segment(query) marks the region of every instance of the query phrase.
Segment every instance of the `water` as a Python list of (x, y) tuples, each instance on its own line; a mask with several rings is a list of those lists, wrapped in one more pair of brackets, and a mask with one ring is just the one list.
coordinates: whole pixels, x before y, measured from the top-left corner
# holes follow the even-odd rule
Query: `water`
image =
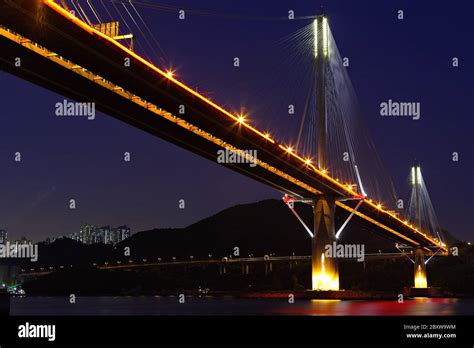
[(280, 299), (238, 299), (227, 297), (186, 297), (186, 304), (180, 304), (177, 297), (154, 297), (150, 296), (132, 297), (76, 297), (76, 304), (69, 304), (69, 298), (63, 297), (27, 297), (11, 299), (10, 313), (15, 316), (26, 315), (85, 316), (83, 315), (102, 316), (143, 315), (297, 315), (320, 316), (352, 316), (356, 315), (369, 316), (375, 315), (388, 316), (425, 315), (443, 316), (456, 315), (474, 315), (474, 299), (432, 299), (422, 298), (410, 300), (405, 300), (403, 304), (396, 301), (373, 301), (311, 300), (295, 299), (295, 303), (291, 304), (286, 300)]

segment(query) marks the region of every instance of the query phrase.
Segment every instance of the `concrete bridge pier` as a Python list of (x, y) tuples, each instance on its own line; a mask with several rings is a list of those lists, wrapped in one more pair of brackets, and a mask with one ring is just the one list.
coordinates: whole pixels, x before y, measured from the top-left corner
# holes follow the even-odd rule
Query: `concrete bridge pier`
[[(327, 195), (319, 195), (313, 200), (314, 222), (314, 228), (312, 242), (312, 290), (339, 290), (339, 279), (337, 258), (325, 258), (325, 249), (327, 245), (331, 245), (336, 241), (335, 234), (335, 198)], [(326, 92), (326, 72), (328, 63), (329, 49), (329, 29), (326, 16), (318, 16), (314, 21), (315, 59), (317, 77), (316, 102), (317, 138), (317, 163), (319, 169), (323, 169), (328, 168), (329, 161), (327, 147), (327, 135)]]
[(417, 288), (427, 288), (427, 276), (425, 258), (425, 254), (422, 248), (419, 247), (415, 249), (414, 256), (414, 287)]
[(336, 205), (334, 197), (323, 195), (319, 195), (314, 201), (314, 234), (312, 240), (312, 290), (339, 290), (339, 282), (338, 263), (336, 258), (332, 257), (327, 257), (325, 253), (327, 245), (334, 247), (336, 241), (335, 232), (335, 222), (334, 218)]

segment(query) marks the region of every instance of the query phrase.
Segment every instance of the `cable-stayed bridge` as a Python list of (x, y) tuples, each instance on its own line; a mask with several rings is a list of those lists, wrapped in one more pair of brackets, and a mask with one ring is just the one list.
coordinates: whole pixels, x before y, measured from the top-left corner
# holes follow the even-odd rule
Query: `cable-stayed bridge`
[[(351, 218), (363, 219), (379, 234), (415, 250), (415, 286), (426, 287), (425, 254), (446, 254), (448, 250), (442, 239), (438, 225), (425, 223), (435, 221), (433, 208), (420, 174), (414, 176), (414, 197), (410, 204), (410, 211), (426, 211), (427, 221), (419, 214), (404, 217), (396, 209), (397, 196), (365, 127), (359, 118), (359, 110), (353, 89), (330, 31), (327, 16), (318, 16), (300, 35), (304, 40), (311, 41), (313, 77), (297, 138), (293, 144), (281, 143), (271, 134), (252, 126), (246, 115), (233, 113), (202, 95), (175, 77), (173, 73), (157, 66), (134, 51), (134, 36), (128, 32), (120, 33), (117, 25), (102, 23), (100, 12), (91, 4), (95, 1), (0, 0), (0, 65), (3, 70), (79, 102), (93, 101), (100, 111), (213, 161), (217, 161), (219, 150), (240, 154), (246, 163), (221, 163), (229, 168), (272, 187), (285, 194), (284, 200), (299, 219), (293, 203), (300, 202), (312, 204), (314, 212), (314, 227), (310, 228), (300, 220), (312, 238), (312, 268), (313, 290), (339, 289), (337, 259), (324, 257), (325, 246), (335, 242)], [(122, 5), (130, 17), (143, 20), (132, 2), (111, 1), (113, 6)], [(334, 218), (336, 208), (345, 211), (347, 216), (345, 223), (336, 230)], [(118, 11), (120, 20), (126, 20)], [(140, 17), (132, 17), (133, 11)]]

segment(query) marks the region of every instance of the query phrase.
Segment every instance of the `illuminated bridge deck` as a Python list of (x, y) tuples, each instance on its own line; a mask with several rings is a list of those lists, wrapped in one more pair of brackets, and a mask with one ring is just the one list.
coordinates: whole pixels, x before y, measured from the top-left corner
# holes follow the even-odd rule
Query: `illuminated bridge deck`
[[(125, 47), (74, 17), (53, 1), (23, 0), (16, 1), (0, 0), (0, 66), (3, 70), (75, 100), (95, 102), (100, 111), (211, 160), (216, 161), (219, 149), (236, 150), (257, 150), (256, 165), (223, 163), (227, 167), (266, 184), (284, 193), (303, 198), (311, 198), (322, 193), (340, 198), (363, 198), (363, 203), (354, 214), (372, 224), (379, 233), (396, 241), (411, 246), (422, 246), (427, 250), (440, 247), (446, 252), (446, 248), (434, 239), (369, 199), (361, 197), (348, 186), (339, 182), (309, 161), (297, 155), (294, 150), (278, 142), (269, 135), (254, 128), (244, 120), (204, 97), (180, 81), (172, 77)], [(335, 203), (349, 214), (356, 205), (357, 200), (346, 200)], [(15, 57), (22, 57), (22, 67), (15, 67)], [(185, 114), (179, 114), (180, 105), (185, 105)], [(124, 62), (130, 58), (130, 66), (125, 66)]]

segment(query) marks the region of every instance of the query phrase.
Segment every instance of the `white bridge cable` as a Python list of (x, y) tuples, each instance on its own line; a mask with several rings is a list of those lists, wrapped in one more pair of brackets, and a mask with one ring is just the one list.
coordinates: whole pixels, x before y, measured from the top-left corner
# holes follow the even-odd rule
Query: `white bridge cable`
[[(343, 138), (351, 158), (349, 162), (351, 167), (348, 172), (350, 175), (349, 179), (356, 183), (364, 182), (364, 189), (370, 198), (384, 203), (386, 207), (395, 208), (397, 197), (393, 183), (380, 158), (374, 144), (365, 120), (362, 114), (358, 100), (336, 44), (330, 30), (329, 31), (329, 73), (328, 82), (330, 87), (329, 98), (334, 98), (332, 101), (341, 112), (336, 113), (336, 116), (330, 113), (326, 116), (329, 119), (342, 116), (342, 120), (341, 124), (343, 128), (344, 134)], [(341, 132), (335, 129), (332, 134), (330, 129), (328, 134), (330, 141), (337, 142)], [(336, 163), (335, 167), (344, 167), (344, 163)], [(334, 158), (339, 159), (340, 155), (335, 154)], [(355, 169), (356, 164), (358, 169), (358, 175)]]
[[(161, 66), (167, 68), (167, 61), (166, 54), (143, 17), (135, 6), (133, 2), (129, 0), (112, 1), (106, 0), (96, 0), (106, 12), (103, 14), (108, 16), (112, 22), (120, 18), (120, 22), (127, 28), (128, 32), (127, 34), (132, 34), (136, 31), (141, 35), (134, 35), (135, 41), (141, 54), (146, 57), (149, 61), (155, 62), (159, 61)], [(100, 13), (91, 1), (93, 0), (86, 0), (91, 12), (99, 22), (97, 23), (103, 23)], [(133, 24), (132, 26), (124, 17), (129, 18)], [(127, 14), (122, 16), (121, 8)], [(141, 44), (141, 40), (145, 43), (147, 49)], [(111, 12), (115, 12), (119, 16), (113, 16)], [(151, 60), (150, 61), (150, 56), (157, 59)], [(133, 25), (136, 30), (131, 29)], [(107, 1), (107, 6), (103, 1)], [(83, 10), (84, 15), (88, 15), (84, 12)], [(76, 0), (79, 4), (79, 0)]]
[(345, 227), (349, 222), (350, 220), (363, 202), (363, 200), (359, 200), (359, 201), (354, 209), (339, 229), (335, 236), (337, 240), (339, 238), (343, 231)]
[[(111, 22), (117, 21), (123, 25), (127, 28), (128, 32), (124, 33), (120, 28), (120, 34), (133, 34), (132, 28), (119, 9), (115, 5), (115, 3), (112, 3), (110, 8), (104, 4), (103, 0), (95, 1), (102, 6), (99, 6), (103, 13), (98, 9), (91, 0), (85, 0), (88, 5), (90, 14), (91, 14), (98, 20), (98, 24), (103, 23), (102, 17), (108, 17)], [(90, 21), (89, 17), (80, 2), (80, 0), (69, 0), (69, 1), (79, 13), (81, 19), (85, 22), (92, 26), (95, 25)], [(147, 51), (141, 44), (140, 40), (136, 40), (136, 45), (140, 51), (139, 53), (150, 61), (150, 57)], [(133, 16), (129, 15), (130, 16), (134, 22)], [(111, 14), (115, 11), (115, 15)], [(137, 28), (141, 29), (140, 28), (137, 24)]]
[(89, 25), (92, 25), (92, 23), (87, 15), (83, 9), (81, 5), (79, 0), (75, 0), (77, 1), (77, 5)]
[(98, 23), (102, 23), (102, 21), (98, 14), (91, 3), (89, 2), (91, 1), (87, 0), (86, 1), (89, 6), (89, 7), (96, 18), (98, 22)]
[(87, 21), (80, 11), (76, 4), (74, 0), (71, 0), (71, 4), (73, 5), (75, 13), (75, 17), (76, 16), (82, 20), (83, 22), (87, 22)]
[[(120, 19), (125, 25), (126, 26), (129, 33), (133, 33), (133, 31), (131, 27), (128, 23), (125, 18), (122, 14), (118, 7), (112, 1), (112, 6), (120, 18)], [(136, 43), (143, 56), (149, 61), (151, 61), (150, 57), (147, 52), (144, 48), (140, 41), (141, 40), (136, 40)]]
[[(166, 12), (177, 13), (182, 10), (194, 16), (209, 17), (228, 19), (253, 20), (262, 21), (279, 21), (288, 20), (288, 16), (255, 16), (236, 14), (230, 14), (225, 12), (221, 12), (188, 7), (179, 6), (162, 3), (161, 4), (157, 1), (153, 0), (131, 0), (135, 6), (162, 12)], [(306, 20), (313, 19), (317, 16), (312, 15), (308, 16), (295, 16), (294, 20)], [(123, 0), (106, 0), (110, 2), (120, 3)]]
[(168, 65), (167, 64), (168, 59), (166, 53), (154, 35), (145, 21), (142, 16), (136, 8), (131, 0), (129, 0), (129, 2), (131, 6), (144, 26), (147, 31), (154, 42), (157, 48), (161, 51), (162, 55), (158, 57), (162, 60), (162, 61), (164, 65)]
[(142, 29), (135, 19), (126, 6), (122, 1), (122, 5), (125, 10), (134, 24), (135, 24), (135, 26), (138, 30), (140, 32), (141, 36), (145, 41), (145, 42), (151, 50), (153, 56), (157, 58), (159, 58), (161, 57), (159, 53), (158, 53), (153, 45), (154, 44), (151, 44), (147, 37), (147, 36)]
[(109, 18), (109, 21), (113, 22), (115, 20), (111, 13), (107, 7), (104, 3), (103, 0), (100, 0), (100, 2), (102, 6), (107, 14)]

